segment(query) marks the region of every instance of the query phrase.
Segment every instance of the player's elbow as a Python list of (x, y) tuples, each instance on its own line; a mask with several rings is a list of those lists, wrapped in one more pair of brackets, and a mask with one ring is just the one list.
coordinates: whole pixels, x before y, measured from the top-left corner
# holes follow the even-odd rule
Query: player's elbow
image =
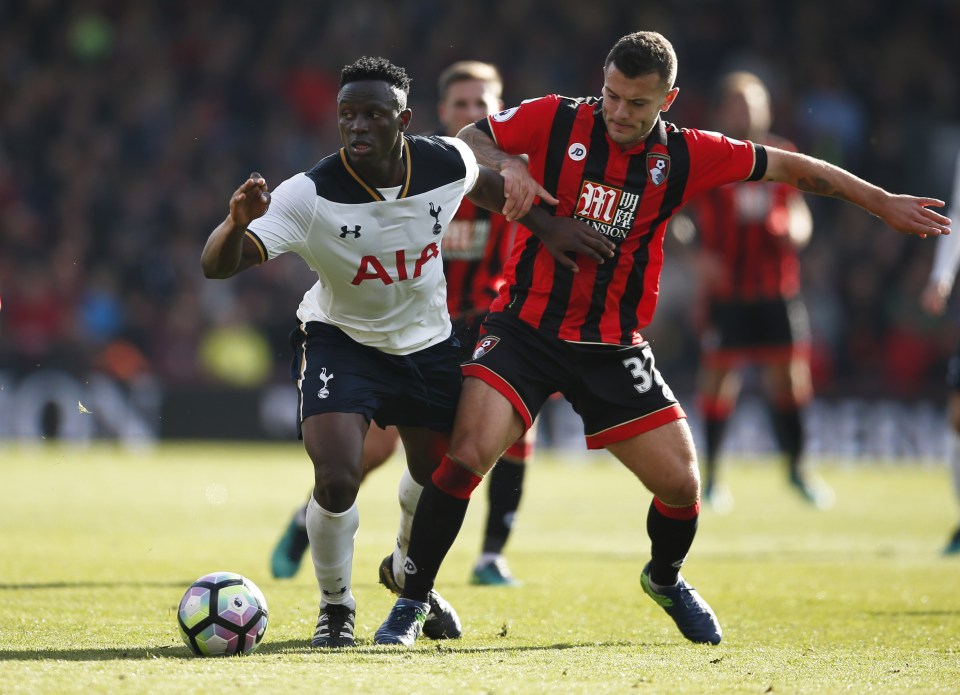
[(203, 274), (206, 279), (225, 279), (230, 277), (237, 271), (228, 268), (216, 258), (205, 255), (201, 257), (201, 266)]

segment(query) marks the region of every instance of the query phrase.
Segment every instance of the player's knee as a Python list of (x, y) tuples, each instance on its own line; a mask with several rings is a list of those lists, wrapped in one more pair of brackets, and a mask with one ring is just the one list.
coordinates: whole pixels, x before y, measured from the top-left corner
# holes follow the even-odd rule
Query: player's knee
[(453, 459), (469, 469), (484, 475), (493, 467), (500, 455), (501, 451), (489, 451), (483, 446), (483, 442), (477, 441), (470, 437), (455, 439), (450, 446), (448, 455)]
[(673, 505), (682, 506), (693, 505), (700, 499), (700, 484), (699, 477), (693, 476), (689, 476), (680, 481), (675, 487), (669, 503)]
[(670, 506), (682, 507), (695, 504), (700, 499), (700, 481), (696, 466), (689, 466), (677, 467), (676, 474), (668, 477), (658, 488), (655, 492), (657, 497)]
[(348, 509), (355, 501), (358, 493), (361, 479), (359, 467), (348, 462), (337, 463), (329, 460), (313, 460), (315, 489), (314, 495), (320, 505), (328, 511), (337, 513)]
[(468, 500), (483, 478), (461, 462), (449, 456), (444, 456), (440, 464), (431, 476), (434, 485), (440, 490), (458, 499)]

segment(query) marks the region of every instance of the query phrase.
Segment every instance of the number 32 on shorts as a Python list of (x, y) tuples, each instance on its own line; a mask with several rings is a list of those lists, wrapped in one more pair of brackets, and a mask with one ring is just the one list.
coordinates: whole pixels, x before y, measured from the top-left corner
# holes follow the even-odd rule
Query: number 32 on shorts
[(634, 386), (638, 393), (644, 394), (650, 390), (655, 383), (662, 389), (663, 396), (670, 401), (676, 401), (675, 396), (656, 368), (653, 353), (649, 346), (645, 346), (641, 352), (642, 357), (633, 357), (623, 360), (623, 364), (629, 371), (635, 381)]

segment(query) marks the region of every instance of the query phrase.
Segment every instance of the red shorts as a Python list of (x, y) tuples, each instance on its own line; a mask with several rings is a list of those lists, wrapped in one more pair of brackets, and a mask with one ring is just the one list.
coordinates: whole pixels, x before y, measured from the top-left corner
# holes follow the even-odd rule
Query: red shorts
[(595, 449), (630, 438), (687, 416), (656, 368), (651, 347), (645, 343), (633, 346), (569, 342), (547, 335), (509, 314), (499, 312), (488, 315), (472, 357), (463, 367), (464, 376), (480, 378), (508, 399), (529, 428), (545, 401), (555, 392), (561, 392), (583, 420), (588, 448)]

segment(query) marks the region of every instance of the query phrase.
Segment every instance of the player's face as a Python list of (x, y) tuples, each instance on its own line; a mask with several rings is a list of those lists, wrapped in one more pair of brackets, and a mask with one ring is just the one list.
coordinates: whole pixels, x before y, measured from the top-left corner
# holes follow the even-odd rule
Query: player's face
[(338, 125), (342, 142), (351, 160), (356, 161), (376, 162), (388, 160), (400, 155), (402, 134), (407, 129), (412, 113), (409, 109), (401, 108), (402, 95), (387, 83), (379, 80), (364, 80), (345, 84), (338, 96)]
[(628, 149), (646, 138), (653, 128), (660, 113), (668, 110), (678, 92), (677, 88), (668, 89), (656, 72), (632, 78), (626, 76), (612, 63), (604, 70), (603, 103), (602, 108), (604, 120), (609, 137), (623, 149)]
[(498, 95), (498, 85), (480, 80), (470, 79), (455, 82), (449, 85), (445, 98), (438, 105), (438, 117), (448, 136), (454, 136), (464, 127), (502, 109), (502, 102)]

